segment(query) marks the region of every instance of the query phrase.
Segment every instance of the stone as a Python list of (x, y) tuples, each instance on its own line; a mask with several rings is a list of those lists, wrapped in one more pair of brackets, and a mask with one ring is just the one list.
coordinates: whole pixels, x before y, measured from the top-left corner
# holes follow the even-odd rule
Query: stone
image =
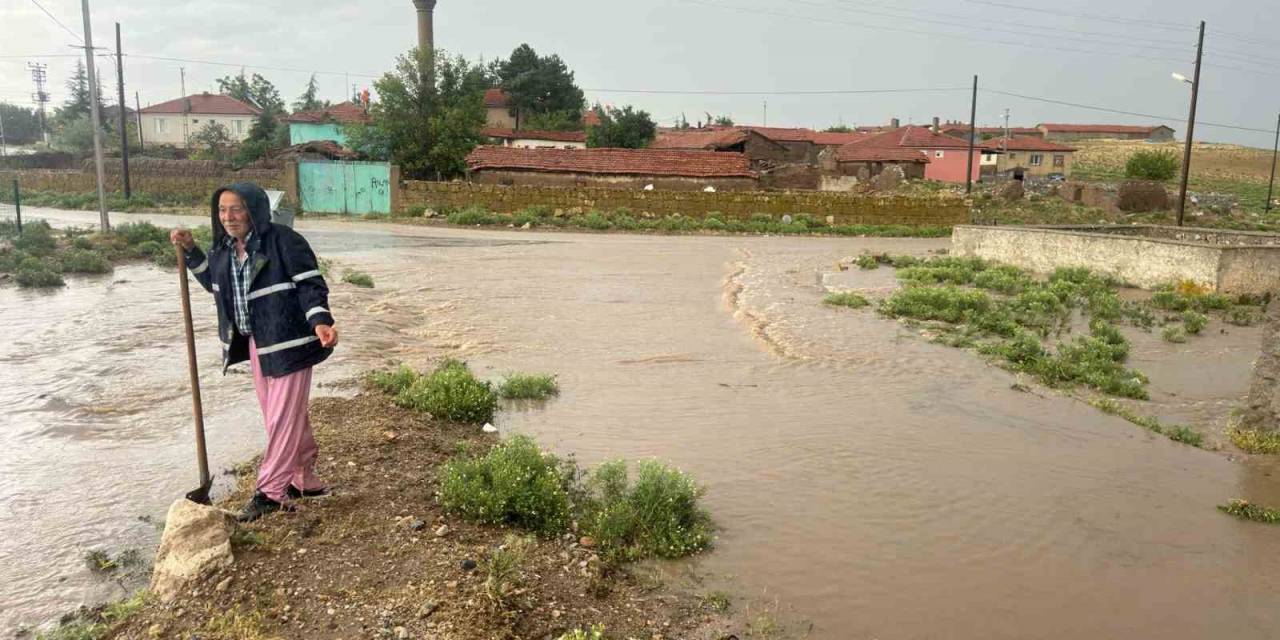
[(487, 433), (495, 433), (499, 430), (495, 426), (490, 423), (485, 423), (482, 428), (482, 432)]
[(409, 633), (406, 628), (401, 626), (396, 626), (393, 630), (394, 635), (397, 639), (402, 640), (409, 638)]
[(229, 586), (232, 581), (233, 577), (232, 576), (228, 576), (217, 584), (214, 591), (222, 592), (226, 590)]
[(579, 544), (583, 547), (587, 548), (591, 548), (595, 546), (596, 542), (592, 537), (588, 536), (584, 536), (579, 539)]
[(167, 512), (165, 528), (157, 551), (150, 583), (150, 591), (163, 602), (172, 601), (192, 584), (217, 570), (231, 565), (234, 561), (229, 534), (234, 524), (229, 514), (217, 508), (197, 504), (183, 498), (175, 501)]
[(461, 561), (460, 566), (462, 570), (470, 572), (476, 568), (477, 564), (474, 560), (468, 558)]
[(415, 531), (419, 531), (423, 529), (426, 525), (425, 521), (419, 519), (415, 519), (408, 525), (410, 530)]
[(430, 617), (440, 606), (438, 602), (434, 600), (427, 600), (420, 606), (418, 613), (419, 618), (424, 619)]
[(434, 535), (438, 537), (442, 537), (448, 534), (449, 528), (447, 524), (442, 524), (434, 530)]

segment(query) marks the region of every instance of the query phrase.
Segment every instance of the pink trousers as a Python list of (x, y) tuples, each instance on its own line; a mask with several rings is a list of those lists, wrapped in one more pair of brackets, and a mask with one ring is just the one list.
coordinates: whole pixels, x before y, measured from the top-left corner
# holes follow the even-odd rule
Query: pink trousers
[(318, 448), (313, 436), (308, 413), (312, 368), (306, 368), (281, 377), (268, 377), (263, 375), (259, 366), (256, 345), (250, 337), (250, 361), (255, 385), (267, 432), (267, 443), (257, 479), (257, 489), (273, 500), (283, 502), (288, 500), (286, 492), (289, 484), (302, 491), (322, 488), (323, 484), (314, 474), (314, 464), (318, 454)]

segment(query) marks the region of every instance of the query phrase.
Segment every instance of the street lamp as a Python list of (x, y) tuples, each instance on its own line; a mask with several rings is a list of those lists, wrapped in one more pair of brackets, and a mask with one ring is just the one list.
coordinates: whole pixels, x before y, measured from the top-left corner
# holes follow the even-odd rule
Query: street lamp
[(1173, 72), (1171, 75), (1174, 80), (1182, 82), (1189, 84), (1193, 84), (1193, 81), (1185, 76), (1177, 72)]

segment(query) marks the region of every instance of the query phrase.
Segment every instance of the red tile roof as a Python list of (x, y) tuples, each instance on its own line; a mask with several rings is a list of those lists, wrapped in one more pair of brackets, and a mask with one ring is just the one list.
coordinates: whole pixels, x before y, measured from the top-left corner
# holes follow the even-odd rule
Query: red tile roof
[(811, 139), (814, 144), (822, 146), (839, 146), (860, 140), (869, 136), (867, 132), (812, 132)]
[(994, 138), (981, 143), (977, 146), (985, 150), (998, 150), (1005, 149), (1019, 151), (1074, 152), (1074, 148), (1049, 142), (1037, 137), (1024, 136), (1026, 137), (1013, 137), (1007, 140), (1000, 138)]
[[(1008, 130), (1011, 136), (1037, 136), (1043, 134), (1039, 129), (1032, 127), (1010, 127)], [(939, 129), (944, 133), (958, 133), (963, 134), (968, 132), (968, 125), (953, 125), (944, 125)], [(996, 134), (1003, 135), (1006, 130), (1002, 127), (997, 126), (993, 127), (976, 127), (976, 133), (981, 134)]]
[(921, 150), (910, 148), (887, 148), (865, 147), (853, 144), (849, 144), (838, 148), (836, 152), (836, 158), (838, 162), (897, 162), (930, 163), (929, 157)]
[(510, 101), (508, 95), (500, 88), (495, 87), (486, 90), (483, 100), (485, 108), (499, 108), (508, 106)]
[(363, 107), (349, 101), (318, 110), (297, 112), (285, 118), (287, 122), (304, 123), (315, 123), (336, 122), (345, 124), (358, 123), (366, 123), (370, 121), (369, 116)]
[(601, 119), (598, 113), (596, 113), (592, 108), (583, 115), (582, 120), (584, 127), (597, 126), (601, 124)]
[(815, 131), (805, 128), (786, 128), (754, 126), (739, 127), (757, 132), (766, 137), (778, 142), (812, 142)]
[(467, 165), (472, 170), (505, 170), (616, 175), (643, 175), (709, 178), (741, 177), (752, 178), (756, 175), (750, 171), (748, 158), (744, 154), (721, 152), (654, 149), (629, 149), (607, 148), (583, 149), (528, 149), (493, 146), (479, 146), (467, 156)]
[(586, 143), (586, 133), (582, 131), (553, 131), (531, 130), (518, 130), (502, 128), (485, 128), (482, 132), (484, 136), (503, 139), (524, 139), (563, 142), (573, 142)]
[[(259, 114), (260, 110), (253, 106), (226, 95), (204, 93), (176, 99), (143, 108), (140, 113), (147, 114), (179, 114), (183, 113), (205, 115), (244, 115), (251, 116)], [(184, 100), (187, 104), (184, 110)]]
[(1144, 133), (1148, 134), (1165, 125), (1143, 126), (1096, 124), (1042, 124), (1037, 127), (1045, 131), (1056, 131), (1068, 133), (1108, 133), (1121, 134)]
[(960, 149), (967, 148), (967, 141), (950, 136), (932, 132), (929, 128), (917, 126), (907, 126), (868, 136), (848, 144), (868, 148), (896, 148), (900, 147), (915, 149)]
[(709, 150), (724, 149), (741, 143), (749, 137), (749, 133), (741, 129), (691, 129), (687, 130), (668, 130), (660, 131), (650, 148), (657, 149), (672, 149)]

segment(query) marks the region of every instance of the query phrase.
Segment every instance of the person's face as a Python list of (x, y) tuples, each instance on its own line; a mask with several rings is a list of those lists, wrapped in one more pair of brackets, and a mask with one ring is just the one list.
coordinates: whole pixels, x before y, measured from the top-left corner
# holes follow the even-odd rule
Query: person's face
[(225, 191), (220, 195), (218, 209), (219, 219), (228, 234), (239, 240), (244, 241), (251, 229), (249, 212), (242, 198), (237, 194), (231, 191)]

